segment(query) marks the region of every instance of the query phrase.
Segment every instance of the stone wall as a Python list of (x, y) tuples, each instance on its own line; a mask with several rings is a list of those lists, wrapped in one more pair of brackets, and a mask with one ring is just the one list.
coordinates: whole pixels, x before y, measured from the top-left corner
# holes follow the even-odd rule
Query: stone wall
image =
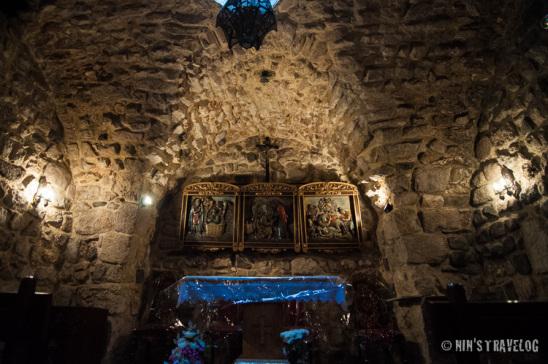
[[(0, 150), (0, 289), (14, 289), (22, 276), (36, 274), (43, 289), (52, 290), (57, 304), (100, 306), (111, 310), (112, 342), (135, 326), (144, 282), (155, 271), (186, 273), (249, 274), (338, 273), (350, 277), (353, 271), (372, 269), (381, 271), (398, 296), (442, 294), (448, 281), (463, 282), (472, 298), (529, 299), (546, 297), (548, 265), (546, 245), (546, 80), (547, 34), (537, 26), (545, 5), (536, 0), (480, 1), (282, 0), (278, 7), (278, 31), (268, 35), (260, 51), (228, 50), (221, 31), (214, 26), (218, 6), (210, 0), (167, 0), (79, 1), (55, 0), (9, 19), (2, 18), (0, 40)], [(316, 180), (341, 180), (359, 184), (367, 214), (370, 250), (379, 249), (381, 258), (368, 251), (353, 255), (232, 255), (225, 253), (169, 256), (160, 249), (176, 246), (177, 193), (183, 184), (203, 180), (219, 180), (244, 184), (260, 180), (263, 162), (254, 147), (260, 137), (269, 135), (281, 148), (272, 162), (273, 178), (281, 182), (301, 183)], [(424, 356), (428, 355), (417, 305), (397, 310), (400, 328), (410, 341), (422, 343)], [(156, 202), (149, 208), (140, 203), (145, 192)], [(264, 83), (260, 75), (265, 69), (273, 74)], [(382, 211), (387, 201), (395, 208), (390, 213)]]
[(21, 30), (17, 23), (7, 19), (0, 14), (0, 202), (0, 285), (3, 290), (16, 290), (20, 279), (27, 276), (38, 276), (40, 280), (38, 288), (44, 290), (52, 290), (59, 284), (66, 251), (73, 231), (72, 202), (72, 175), (65, 157), (64, 130), (57, 116), (49, 85), (26, 44), (21, 41)]
[(478, 133), (475, 143), (475, 155), (480, 163), (471, 181), (471, 205), (475, 208), (473, 221), (476, 228), (475, 249), (483, 257), (482, 296), (497, 299), (523, 300), (547, 297), (546, 280), (545, 274), (548, 270), (548, 232), (546, 225), (548, 204), (547, 199), (546, 120), (544, 116), (547, 105), (544, 67), (548, 50), (545, 44), (547, 36), (534, 20), (536, 15), (548, 11), (546, 4), (535, 2), (529, 2), (515, 9), (520, 16), (499, 30), (499, 37), (493, 46), (504, 47), (498, 55), (493, 66), (494, 71), (491, 84), (485, 86), (487, 90), (481, 117), (478, 121)]

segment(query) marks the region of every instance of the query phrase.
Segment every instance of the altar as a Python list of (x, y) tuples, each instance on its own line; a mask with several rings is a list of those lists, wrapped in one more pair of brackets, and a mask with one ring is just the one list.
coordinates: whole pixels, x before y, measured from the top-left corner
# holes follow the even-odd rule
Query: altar
[(215, 303), (222, 302), (229, 306), (237, 307), (241, 321), (240, 325), (242, 336), (242, 347), (241, 354), (238, 358), (237, 363), (250, 362), (283, 362), (282, 343), (280, 336), (281, 332), (298, 325), (303, 303), (309, 302), (332, 303), (346, 309), (346, 291), (347, 285), (344, 280), (336, 276), (301, 276), (279, 277), (233, 277), (211, 276), (186, 276), (177, 282), (178, 305), (186, 304)]

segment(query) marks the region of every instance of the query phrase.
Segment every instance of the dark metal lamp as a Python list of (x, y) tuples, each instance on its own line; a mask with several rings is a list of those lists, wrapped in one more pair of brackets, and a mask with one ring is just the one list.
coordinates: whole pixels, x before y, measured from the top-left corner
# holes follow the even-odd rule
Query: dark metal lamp
[(273, 9), (270, 0), (228, 0), (221, 10), (217, 17), (216, 25), (222, 28), (230, 48), (237, 44), (246, 49), (254, 47), (258, 50), (268, 32), (278, 29)]

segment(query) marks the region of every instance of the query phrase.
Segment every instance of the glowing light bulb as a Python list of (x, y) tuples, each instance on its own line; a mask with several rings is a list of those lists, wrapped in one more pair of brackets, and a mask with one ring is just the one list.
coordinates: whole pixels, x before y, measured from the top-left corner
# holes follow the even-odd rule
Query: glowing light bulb
[(39, 187), (39, 182), (36, 180), (32, 180), (26, 187), (23, 191), (22, 194), (23, 198), (29, 203), (32, 203), (37, 192)]
[(385, 187), (381, 187), (375, 190), (370, 190), (366, 192), (367, 197), (376, 198), (373, 200), (375, 205), (380, 208), (385, 208), (385, 207), (388, 203), (388, 192)]
[(143, 206), (151, 206), (153, 204), (153, 200), (151, 196), (149, 195), (143, 195), (142, 200), (141, 199)]
[(503, 177), (502, 177), (493, 182), (492, 186), (493, 190), (495, 193), (499, 193), (505, 190), (508, 186), (508, 181)]
[(55, 193), (53, 189), (49, 186), (46, 186), (39, 189), (38, 193), (40, 197), (48, 201), (53, 201), (55, 198)]

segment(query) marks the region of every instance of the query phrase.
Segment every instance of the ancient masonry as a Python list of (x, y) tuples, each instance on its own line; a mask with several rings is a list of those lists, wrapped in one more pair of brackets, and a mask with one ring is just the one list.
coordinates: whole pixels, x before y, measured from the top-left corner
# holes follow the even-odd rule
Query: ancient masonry
[[(111, 345), (135, 326), (142, 299), (143, 284), (153, 271), (259, 275), (313, 274), (330, 273), (349, 277), (362, 271), (377, 271), (393, 286), (395, 296), (439, 294), (450, 280), (463, 283), (475, 299), (519, 299), (548, 298), (547, 165), (546, 115), (548, 105), (547, 38), (535, 21), (523, 22), (534, 9), (529, 1), (446, 1), (282, 0), (278, 7), (278, 31), (268, 35), (261, 51), (228, 50), (221, 31), (214, 24), (218, 6), (211, 0), (119, 1), (77, 1), (59, 0), (0, 23), (0, 288), (13, 290), (22, 276), (37, 275), (41, 289), (54, 292), (57, 304), (108, 307), (113, 331)], [(255, 147), (259, 136), (269, 135), (282, 147), (272, 165), (275, 180), (294, 183), (322, 180), (344, 180), (360, 185), (369, 240), (365, 252), (342, 255), (238, 255), (235, 259), (225, 252), (174, 257), (166, 252), (175, 246), (181, 183), (216, 179), (229, 182), (251, 181), (262, 173)], [(422, 329), (413, 324), (420, 310), (413, 306), (397, 310), (398, 323), (408, 339), (427, 347)], [(385, 214), (366, 194), (381, 182), (388, 191), (395, 210)], [(155, 206), (143, 207), (139, 200), (145, 192), (155, 197)], [(273, 71), (269, 83), (260, 82), (261, 70)]]

